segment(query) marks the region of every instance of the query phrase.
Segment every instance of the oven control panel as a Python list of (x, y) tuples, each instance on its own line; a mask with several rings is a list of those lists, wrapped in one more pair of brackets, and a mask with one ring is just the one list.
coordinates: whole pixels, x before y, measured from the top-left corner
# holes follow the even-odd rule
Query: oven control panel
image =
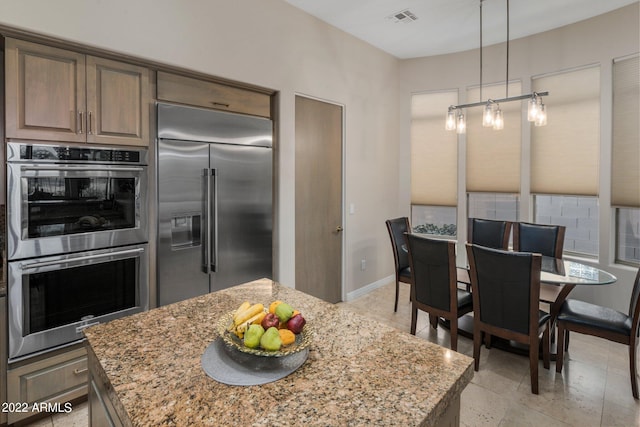
[(24, 161), (70, 163), (89, 163), (112, 164), (132, 164), (143, 165), (147, 163), (147, 149), (128, 149), (101, 147), (89, 147), (29, 144), (10, 144), (8, 156), (8, 161)]

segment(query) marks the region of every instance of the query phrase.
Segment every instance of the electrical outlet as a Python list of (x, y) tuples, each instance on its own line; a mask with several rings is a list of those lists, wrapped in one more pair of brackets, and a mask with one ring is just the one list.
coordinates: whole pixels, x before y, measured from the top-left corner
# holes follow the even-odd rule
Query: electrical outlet
[(366, 270), (366, 259), (362, 259), (361, 262), (361, 269), (362, 271)]

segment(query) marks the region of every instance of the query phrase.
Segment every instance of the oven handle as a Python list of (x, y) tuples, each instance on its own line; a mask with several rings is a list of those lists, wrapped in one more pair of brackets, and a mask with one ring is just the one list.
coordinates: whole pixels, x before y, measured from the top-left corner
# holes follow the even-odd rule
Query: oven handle
[(133, 249), (100, 254), (83, 256), (59, 260), (37, 262), (26, 264), (20, 264), (20, 268), (23, 270), (30, 270), (48, 266), (57, 265), (65, 263), (74, 262), (79, 262), (115, 256), (125, 255), (136, 254), (144, 252), (145, 248), (136, 248), (138, 249)]
[(81, 166), (65, 165), (61, 166), (53, 165), (24, 165), (20, 167), (22, 171), (30, 171), (28, 170), (41, 171), (45, 170), (54, 171), (106, 171), (129, 172), (138, 172), (145, 171), (143, 167), (110, 166)]
[[(90, 327), (95, 326), (100, 324), (99, 320), (94, 322), (88, 323), (75, 327), (76, 333), (80, 333), (84, 330)], [(73, 372), (77, 374), (82, 373), (80, 372), (75, 372), (75, 371)]]

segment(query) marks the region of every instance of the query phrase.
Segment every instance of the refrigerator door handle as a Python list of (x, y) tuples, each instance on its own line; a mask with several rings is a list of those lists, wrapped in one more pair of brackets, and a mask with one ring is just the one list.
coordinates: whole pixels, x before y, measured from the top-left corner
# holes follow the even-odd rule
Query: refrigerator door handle
[(209, 275), (211, 272), (211, 264), (210, 260), (211, 256), (211, 240), (209, 237), (209, 231), (211, 228), (211, 218), (210, 214), (211, 198), (211, 177), (209, 168), (203, 168), (204, 190), (203, 199), (204, 209), (204, 229), (202, 233), (204, 240), (202, 247), (202, 272)]
[(210, 268), (211, 272), (216, 272), (218, 252), (218, 183), (218, 178), (217, 169), (213, 168), (215, 169), (211, 169), (211, 175), (213, 179), (213, 200), (212, 213), (212, 217), (210, 221), (213, 223), (212, 232), (213, 234), (211, 238), (212, 242), (212, 251), (210, 261), (211, 261)]

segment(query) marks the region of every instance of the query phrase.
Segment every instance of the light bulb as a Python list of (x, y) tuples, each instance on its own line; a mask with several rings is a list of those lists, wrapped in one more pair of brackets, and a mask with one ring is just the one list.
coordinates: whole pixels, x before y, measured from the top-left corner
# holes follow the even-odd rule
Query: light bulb
[(530, 123), (535, 121), (538, 114), (538, 107), (537, 96), (534, 95), (533, 97), (529, 99), (528, 104), (528, 112), (527, 119)]
[(447, 114), (445, 129), (448, 130), (455, 130), (456, 128), (456, 120), (454, 110), (449, 110)]
[(504, 127), (504, 120), (502, 111), (498, 106), (495, 112), (493, 127), (494, 130), (502, 130)]
[(545, 126), (547, 123), (547, 114), (546, 107), (545, 105), (541, 103), (538, 108), (538, 113), (535, 122), (535, 126)]
[(490, 127), (493, 125), (494, 119), (494, 114), (493, 107), (491, 103), (487, 103), (485, 106), (484, 110), (483, 119), (483, 127)]
[(460, 112), (457, 117), (457, 124), (456, 131), (458, 134), (462, 134), (466, 133), (466, 124), (464, 115)]

